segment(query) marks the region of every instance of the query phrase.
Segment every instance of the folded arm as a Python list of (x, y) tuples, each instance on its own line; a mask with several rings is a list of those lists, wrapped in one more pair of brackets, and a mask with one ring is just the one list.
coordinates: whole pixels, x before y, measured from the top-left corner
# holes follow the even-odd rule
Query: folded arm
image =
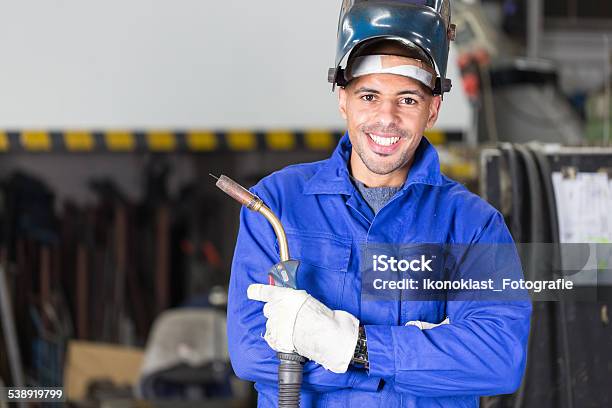
[[(237, 242), (233, 260), (229, 289), (228, 310), (228, 338), (230, 358), (235, 372), (239, 377), (249, 381), (276, 384), (279, 361), (274, 350), (269, 347), (263, 337), (266, 330), (266, 319), (263, 313), (264, 303), (247, 299), (247, 288), (252, 283), (267, 283), (267, 270), (280, 261), (275, 246), (275, 236), (271, 227), (262, 215), (250, 211), (243, 208)], [(352, 388), (376, 391), (381, 379), (368, 375), (365, 371), (351, 368), (346, 373), (340, 374), (334, 373), (313, 362), (308, 362), (305, 366), (303, 380), (303, 388), (318, 392), (326, 392), (344, 388)]]
[[(453, 300), (447, 302), (447, 313), (450, 323), (426, 331), (414, 326), (365, 326), (371, 375), (394, 379), (396, 390), (419, 396), (432, 397), (462, 395), (493, 395), (513, 392), (520, 384), (526, 361), (526, 350), (530, 324), (531, 306), (527, 293), (519, 293), (514, 295), (500, 294), (498, 298), (489, 295), (480, 299), (458, 296)], [(482, 280), (484, 273), (493, 278), (521, 279), (523, 275), (519, 259), (511, 237), (500, 214), (495, 213), (475, 240), (475, 244), (458, 266), (457, 276), (465, 279), (474, 278)]]

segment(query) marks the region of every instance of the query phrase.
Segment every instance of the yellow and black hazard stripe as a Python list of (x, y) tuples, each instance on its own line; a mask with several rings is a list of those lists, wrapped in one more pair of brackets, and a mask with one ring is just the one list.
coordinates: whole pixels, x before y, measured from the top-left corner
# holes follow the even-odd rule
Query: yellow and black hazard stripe
[[(331, 151), (345, 132), (341, 130), (312, 130), (300, 131), (277, 130), (263, 131), (239, 130), (222, 131), (190, 130), (173, 131), (167, 130), (145, 130), (141, 131), (115, 130), (98, 131), (82, 130), (48, 131), (40, 130), (0, 131), (0, 152), (23, 152), (34, 153), (57, 152), (91, 153), (108, 152), (122, 153), (149, 152), (169, 153), (176, 152), (206, 153), (215, 152), (285, 151), (303, 150)], [(429, 131), (425, 134), (433, 144), (445, 144), (451, 142), (460, 142), (463, 138), (462, 132), (449, 132)]]

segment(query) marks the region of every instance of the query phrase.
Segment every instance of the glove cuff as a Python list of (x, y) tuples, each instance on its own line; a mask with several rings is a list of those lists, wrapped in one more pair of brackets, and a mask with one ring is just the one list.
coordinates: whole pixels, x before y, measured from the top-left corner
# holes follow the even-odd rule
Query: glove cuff
[(342, 373), (346, 372), (352, 359), (357, 342), (359, 330), (359, 320), (349, 313), (341, 310), (333, 311), (314, 298), (310, 297), (302, 306), (296, 319), (293, 342), (298, 353), (315, 361), (327, 369), (337, 373)]

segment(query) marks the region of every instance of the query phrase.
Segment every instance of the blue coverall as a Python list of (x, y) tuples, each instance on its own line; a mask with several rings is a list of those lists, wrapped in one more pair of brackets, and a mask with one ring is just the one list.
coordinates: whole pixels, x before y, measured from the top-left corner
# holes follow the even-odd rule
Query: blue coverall
[[(524, 369), (531, 311), (531, 302), (409, 301), (370, 302), (361, 300), (360, 245), (367, 243), (513, 243), (501, 214), (461, 185), (441, 174), (437, 151), (424, 137), (421, 142), (403, 188), (375, 215), (349, 179), (348, 162), (352, 148), (346, 133), (331, 157), (320, 162), (292, 165), (263, 179), (251, 189), (277, 214), (286, 229), (291, 257), (300, 260), (297, 285), (331, 308), (349, 311), (365, 326), (370, 366), (369, 372), (351, 366), (344, 375), (330, 372), (314, 362), (306, 362), (301, 397), (301, 407), (477, 407), (480, 396), (511, 393), (519, 386)], [(253, 283), (268, 283), (267, 270), (279, 261), (278, 246), (272, 228), (262, 215), (243, 209), (230, 279), (228, 313), (228, 333), (230, 357), (235, 372), (240, 378), (255, 382), (259, 407), (277, 407), (277, 380), (278, 358), (263, 338), (266, 320), (262, 312), (264, 303), (247, 299), (247, 287)], [(451, 323), (428, 331), (404, 324), (411, 320), (441, 323), (448, 316)]]

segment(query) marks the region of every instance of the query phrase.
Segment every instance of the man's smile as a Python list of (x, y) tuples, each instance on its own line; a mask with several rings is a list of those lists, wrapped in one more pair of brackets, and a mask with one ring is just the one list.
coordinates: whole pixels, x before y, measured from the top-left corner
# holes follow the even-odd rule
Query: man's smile
[(374, 133), (368, 133), (368, 136), (377, 144), (383, 146), (388, 146), (392, 145), (396, 143), (400, 140), (400, 137), (391, 137), (381, 136)]
[(363, 132), (367, 137), (370, 148), (373, 152), (380, 154), (387, 155), (394, 153), (399, 147), (402, 143), (403, 138), (394, 134), (387, 134), (376, 132)]

